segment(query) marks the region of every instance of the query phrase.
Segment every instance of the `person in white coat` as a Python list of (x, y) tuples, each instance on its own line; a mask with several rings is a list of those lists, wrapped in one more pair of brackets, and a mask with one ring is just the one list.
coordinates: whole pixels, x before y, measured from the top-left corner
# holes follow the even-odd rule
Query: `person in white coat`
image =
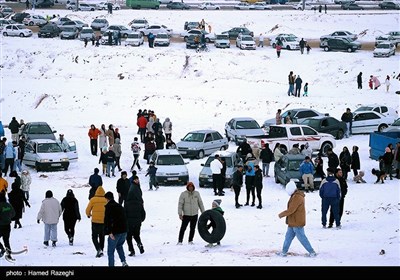
[(70, 149), (68, 142), (64, 137), (64, 134), (59, 134), (59, 139), (58, 137), (57, 142), (60, 146), (64, 152), (65, 152), (69, 151), (69, 147)]
[(215, 196), (216, 195), (222, 196), (224, 195), (223, 191), (223, 187), (222, 182), (223, 182), (222, 178), (222, 174), (221, 171), (223, 167), (223, 165), (218, 154), (217, 155), (216, 153), (215, 158), (210, 164), (210, 168), (212, 173), (213, 187)]
[(57, 236), (57, 227), (59, 220), (60, 215), (61, 217), (62, 211), (61, 206), (58, 200), (54, 198), (51, 189), (46, 192), (45, 198), (42, 202), (41, 207), (38, 213), (37, 218), (37, 223), (40, 224), (41, 219), (44, 224), (44, 240), (43, 244), (48, 247), (50, 239), (52, 242), (52, 246), (56, 248)]
[(166, 140), (170, 139), (171, 141), (172, 131), (172, 121), (171, 123), (170, 118), (167, 117), (163, 123), (163, 128), (166, 139)]

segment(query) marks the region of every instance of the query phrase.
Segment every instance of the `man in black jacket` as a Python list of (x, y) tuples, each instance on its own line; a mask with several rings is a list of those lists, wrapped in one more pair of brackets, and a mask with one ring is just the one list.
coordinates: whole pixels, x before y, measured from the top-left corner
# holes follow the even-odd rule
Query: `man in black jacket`
[(113, 192), (107, 192), (104, 196), (108, 202), (105, 206), (104, 229), (105, 234), (109, 235), (108, 240), (108, 247), (107, 251), (108, 257), (108, 264), (110, 267), (115, 266), (114, 257), (114, 253), (116, 249), (120, 259), (123, 266), (128, 266), (125, 256), (123, 246), (125, 242), (127, 234), (127, 225), (125, 212), (123, 207), (114, 200)]
[(122, 171), (121, 173), (121, 177), (117, 182), (116, 188), (118, 195), (118, 203), (122, 205), (123, 205), (127, 197), (130, 186), (130, 183), (128, 178), (127, 177), (127, 173), (126, 171)]
[(235, 193), (235, 207), (238, 208), (239, 208), (243, 205), (238, 203), (238, 201), (242, 185), (243, 185), (243, 167), (244, 166), (241, 165), (237, 166), (237, 170), (234, 172), (232, 180), (232, 186)]

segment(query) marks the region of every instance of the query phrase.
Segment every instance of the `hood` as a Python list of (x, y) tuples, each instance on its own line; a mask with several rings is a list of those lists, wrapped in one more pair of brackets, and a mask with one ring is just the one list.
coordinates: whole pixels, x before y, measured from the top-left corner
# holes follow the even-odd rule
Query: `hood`
[(336, 177), (332, 176), (328, 176), (324, 179), (327, 180), (325, 181), (332, 182), (336, 180)]
[(286, 191), (289, 196), (291, 196), (297, 189), (296, 185), (293, 181), (289, 181), (286, 186)]
[(169, 120), (171, 119), (167, 117), (165, 120), (167, 122), (171, 121)]
[(255, 128), (257, 129), (237, 129), (238, 135), (239, 136), (254, 136), (265, 135), (264, 131), (260, 128)]
[(95, 194), (95, 196), (104, 197), (105, 193), (105, 191), (102, 186), (99, 186), (96, 191)]

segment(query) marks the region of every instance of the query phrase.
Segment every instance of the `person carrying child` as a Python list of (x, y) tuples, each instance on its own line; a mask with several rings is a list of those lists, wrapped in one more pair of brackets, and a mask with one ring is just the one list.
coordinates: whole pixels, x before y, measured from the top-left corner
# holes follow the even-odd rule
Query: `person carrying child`
[[(224, 215), (224, 212), (220, 206), (220, 205), (222, 201), (223, 200), (217, 199), (212, 202), (212, 210), (219, 212), (222, 215)], [(211, 218), (210, 217), (210, 222), (207, 226), (207, 229), (213, 228), (213, 231), (216, 227), (216, 224), (214, 220)], [(213, 243), (210, 243), (205, 246), (206, 247), (221, 246), (220, 241), (218, 241), (215, 246)]]

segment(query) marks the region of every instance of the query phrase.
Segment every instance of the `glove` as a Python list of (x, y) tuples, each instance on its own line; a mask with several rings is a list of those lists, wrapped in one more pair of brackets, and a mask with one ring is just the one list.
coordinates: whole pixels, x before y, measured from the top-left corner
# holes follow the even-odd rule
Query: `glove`
[(37, 223), (40, 224), (40, 220), (38, 218)]
[(26, 205), (30, 208), (31, 207), (29, 203), (26, 203)]

